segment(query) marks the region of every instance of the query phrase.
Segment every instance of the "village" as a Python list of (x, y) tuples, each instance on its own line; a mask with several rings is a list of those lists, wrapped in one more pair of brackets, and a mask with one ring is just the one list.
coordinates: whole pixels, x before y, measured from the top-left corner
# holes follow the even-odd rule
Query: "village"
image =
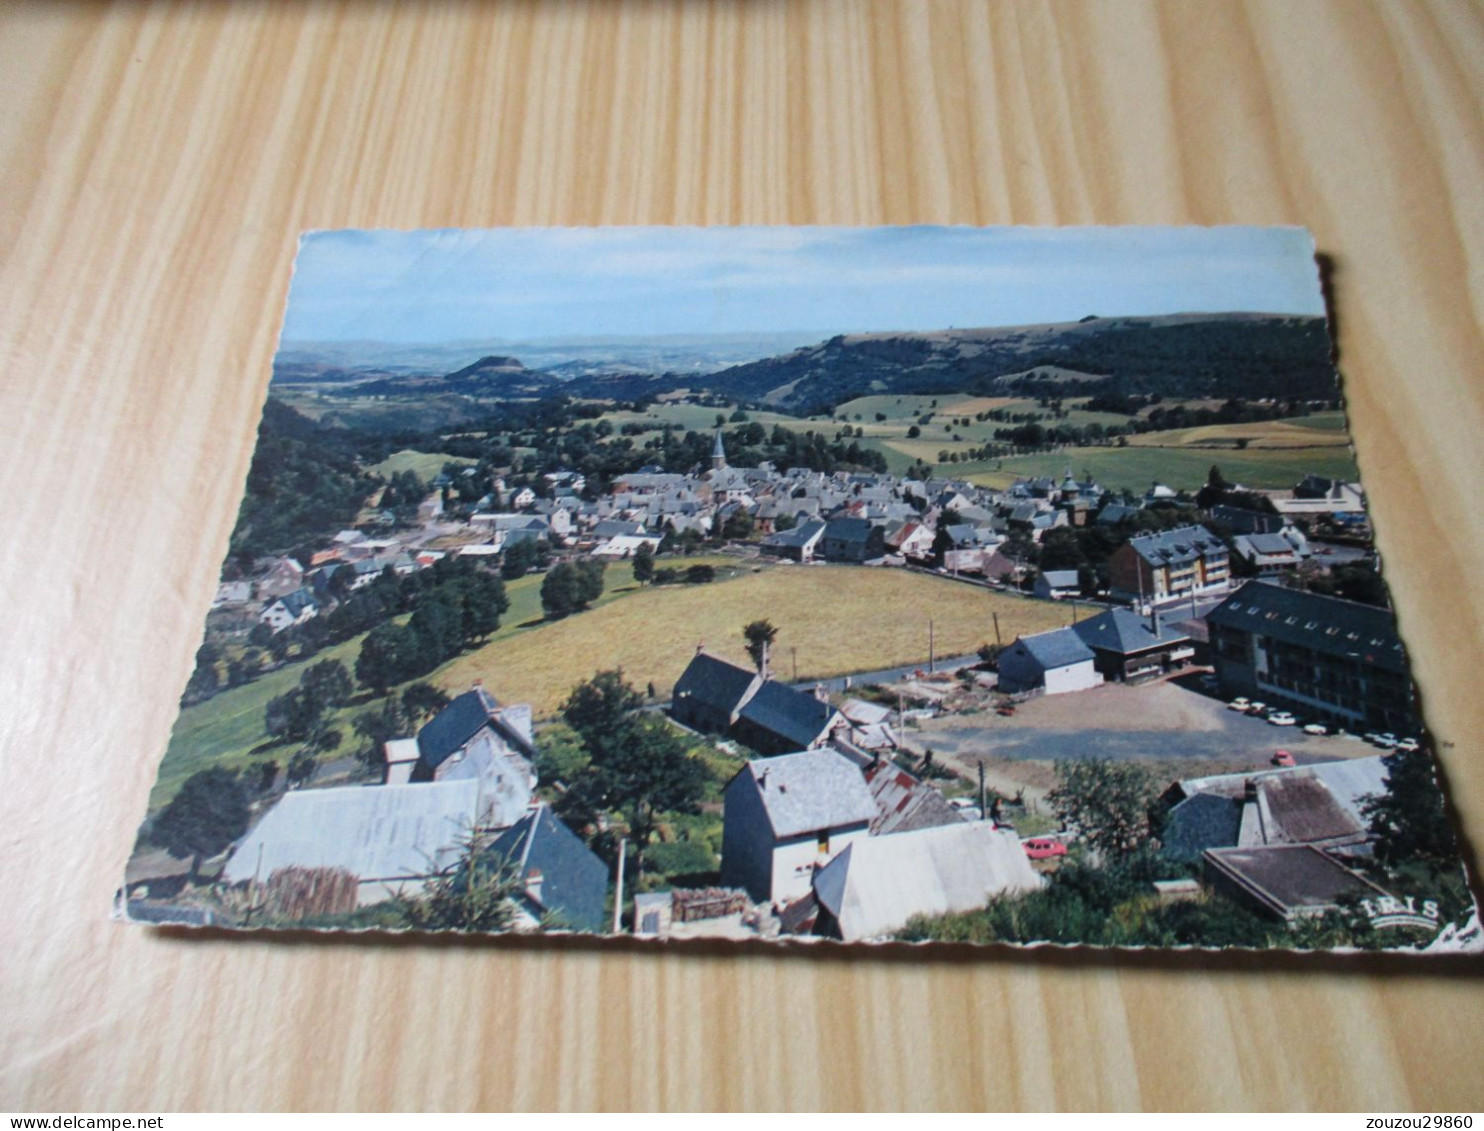
[[(212, 620), (228, 635), (282, 641), (376, 586), (452, 568), (554, 575), (590, 562), (623, 563), (640, 587), (707, 581), (718, 565), (750, 570), (902, 571), (970, 592), (998, 592), (1062, 626), (1005, 637), (996, 613), (975, 652), (939, 655), (931, 636), (913, 663), (873, 663), (801, 681), (774, 642), (791, 630), (762, 607), (725, 642), (673, 641), (674, 685), (628, 689), (592, 640), (590, 676), (561, 707), (506, 701), (499, 678), (433, 689), (432, 709), (399, 719), (407, 729), (378, 742), (373, 776), (289, 775), (250, 800), (245, 825), (185, 880), (144, 851), (126, 889), (130, 915), (150, 919), (634, 933), (642, 937), (829, 938), (846, 941), (962, 936), (959, 918), (1047, 891), (1065, 869), (1141, 860), (1135, 898), (1162, 924), (1213, 902), (1250, 920), (1240, 938), (1275, 945), (1322, 921), (1363, 945), (1390, 945), (1351, 925), (1359, 906), (1399, 908), (1410, 895), (1379, 883), (1377, 813), (1393, 759), (1418, 752), (1420, 727), (1404, 652), (1389, 608), (1360, 600), (1376, 573), (1360, 486), (1310, 475), (1287, 490), (1248, 490), (1213, 473), (1199, 496), (1153, 483), (1141, 498), (1074, 476), (1021, 479), (1001, 491), (949, 478), (732, 466), (718, 425), (709, 465), (682, 474), (649, 467), (616, 476), (601, 495), (568, 468), (518, 486), (497, 477), (471, 506), (449, 506), (465, 468), (447, 464), (402, 520), (376, 507), (307, 557), (265, 559), (218, 590)], [(672, 820), (656, 792), (620, 805), (611, 767), (625, 758), (620, 734), (639, 751), (705, 747), (715, 780), (708, 795), (676, 793)], [(608, 696), (607, 734), (574, 721), (578, 696), (599, 687)], [(588, 761), (563, 765), (542, 742), (578, 730)], [(1435, 899), (1429, 914), (1400, 923), (1424, 936), (1440, 927)], [(473, 913), (477, 874), (498, 893)], [(601, 798), (586, 783), (597, 767), (610, 777)]]

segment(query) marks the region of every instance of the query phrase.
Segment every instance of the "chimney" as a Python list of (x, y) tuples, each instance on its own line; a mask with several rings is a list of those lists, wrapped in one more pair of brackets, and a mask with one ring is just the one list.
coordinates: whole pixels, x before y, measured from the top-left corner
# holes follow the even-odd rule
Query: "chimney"
[(760, 790), (766, 790), (767, 786), (767, 780), (770, 772), (770, 768), (764, 768), (762, 772), (759, 774), (757, 779)]
[(698, 641), (696, 648), (696, 654), (701, 654), (705, 648), (705, 643), (703, 639)]

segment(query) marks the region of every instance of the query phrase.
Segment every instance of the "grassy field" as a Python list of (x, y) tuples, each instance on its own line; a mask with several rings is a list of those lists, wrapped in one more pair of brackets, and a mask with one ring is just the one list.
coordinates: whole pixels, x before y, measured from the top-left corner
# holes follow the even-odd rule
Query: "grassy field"
[(1359, 475), (1348, 446), (1334, 445), (1299, 448), (1231, 449), (1131, 447), (1069, 448), (1059, 452), (1012, 457), (980, 464), (949, 466), (948, 473), (963, 476), (976, 483), (995, 488), (1008, 487), (1016, 477), (1060, 476), (1070, 467), (1079, 477), (1086, 472), (1106, 488), (1144, 493), (1154, 481), (1178, 489), (1197, 490), (1206, 483), (1210, 467), (1215, 463), (1227, 480), (1255, 488), (1272, 489), (1289, 488), (1308, 472), (1353, 481)]
[[(263, 725), (267, 701), (294, 689), (307, 665), (325, 660), (341, 660), (352, 673), (363, 641), (363, 634), (327, 649), (309, 660), (288, 664), (251, 683), (222, 692), (211, 699), (180, 711), (149, 802), (152, 810), (166, 804), (191, 774), (214, 765), (237, 770), (254, 761), (271, 758), (284, 765), (295, 749), (291, 744), (254, 754), (254, 749), (269, 739)], [(545, 624), (540, 598), (541, 574), (505, 583), (510, 606), (486, 648), (531, 632)], [(605, 590), (593, 609), (638, 593), (629, 563), (614, 563), (605, 570)], [(358, 702), (333, 713), (332, 724), (343, 730), (344, 742), (340, 754), (353, 750), (357, 740), (351, 729), (354, 717), (369, 707), (363, 693)], [(676, 560), (683, 565), (709, 563), (720, 570), (736, 566), (735, 558), (697, 557)]]
[(401, 472), (412, 471), (425, 483), (430, 482), (441, 473), (445, 464), (452, 463), (472, 466), (477, 460), (438, 453), (429, 453), (407, 449), (393, 454), (371, 468), (373, 472), (385, 478)]
[(1292, 419), (1238, 424), (1222, 424), (1148, 433), (1130, 438), (1130, 445), (1142, 447), (1235, 449), (1238, 441), (1246, 441), (1247, 450), (1328, 447), (1348, 447), (1349, 437), (1344, 425), (1343, 412), (1330, 412)]
[(1069, 624), (1069, 608), (1008, 596), (921, 574), (861, 567), (771, 565), (713, 585), (650, 588), (622, 600), (490, 645), (452, 661), (433, 676), (448, 691), (461, 690), (480, 678), (504, 701), (533, 703), (538, 715), (551, 714), (575, 685), (603, 668), (621, 667), (637, 688), (653, 681), (660, 696), (667, 696), (699, 643), (740, 663), (747, 663), (741, 629), (753, 619), (767, 618), (777, 627), (776, 670), (791, 679), (795, 654), (800, 679), (914, 663), (928, 657), (928, 618), (934, 618), (938, 655), (968, 652), (993, 639), (992, 613), (998, 613), (1003, 639)]

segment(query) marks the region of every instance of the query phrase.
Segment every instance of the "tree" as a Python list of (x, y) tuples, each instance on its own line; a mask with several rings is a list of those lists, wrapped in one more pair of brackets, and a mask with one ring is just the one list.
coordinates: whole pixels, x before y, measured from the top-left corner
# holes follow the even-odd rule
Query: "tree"
[(408, 626), (385, 622), (370, 631), (363, 642), (355, 667), (356, 678), (363, 685), (383, 695), (392, 686), (406, 678), (415, 661), (418, 648), (417, 638)]
[(584, 609), (600, 598), (604, 588), (605, 563), (599, 560), (590, 558), (574, 563), (573, 567), (577, 581), (576, 590), (579, 608)]
[(177, 859), (191, 858), (190, 879), (197, 880), (202, 859), (220, 854), (246, 831), (249, 819), (248, 791), (236, 774), (216, 766), (191, 775), (155, 821), (150, 834), (151, 840)]
[(385, 762), (383, 747), (386, 742), (395, 738), (409, 736), (413, 728), (412, 721), (402, 701), (388, 693), (377, 710), (363, 712), (355, 718), (353, 729), (364, 740), (359, 756), (369, 770), (376, 771), (383, 769)]
[(196, 655), (195, 667), (185, 690), (184, 700), (188, 703), (195, 703), (209, 698), (216, 693), (220, 685), (217, 666), (222, 657), (220, 649), (209, 642), (201, 644)]
[(542, 783), (569, 782), (582, 773), (590, 763), (591, 757), (579, 735), (568, 724), (554, 723), (543, 728), (536, 740), (537, 754), (535, 765), (538, 778)]
[(1444, 797), (1437, 784), (1431, 758), (1425, 750), (1398, 750), (1383, 757), (1387, 775), (1385, 792), (1362, 799), (1362, 810), (1375, 841), (1375, 855), (1380, 862), (1390, 867), (1418, 862), (1455, 871), (1458, 866), (1457, 847), (1446, 815)]
[(642, 587), (653, 579), (655, 568), (653, 550), (648, 542), (643, 542), (635, 552), (632, 561), (632, 569), (634, 578)]
[(325, 709), (340, 706), (354, 694), (354, 685), (349, 672), (340, 660), (324, 660), (310, 666), (301, 677), (300, 686), (306, 698), (314, 704), (316, 715), (322, 714)]
[(516, 909), (514, 902), (520, 891), (518, 870), (512, 863), (493, 853), (480, 848), (476, 838), (472, 834), (464, 840), (457, 863), (430, 880), (419, 897), (398, 899), (396, 909), (404, 924), (413, 929), (431, 931), (498, 932), (507, 930), (514, 924)]
[(290, 761), (286, 773), (286, 782), (290, 788), (298, 788), (306, 784), (314, 778), (318, 771), (318, 763), (312, 751), (306, 747), (297, 752)]
[(1093, 849), (1108, 855), (1119, 856), (1130, 854), (1149, 838), (1148, 812), (1156, 793), (1154, 782), (1148, 770), (1134, 763), (1090, 759), (1074, 761), (1059, 760), (1055, 763), (1058, 785), (1047, 795), (1051, 807), (1067, 826), (1077, 831)]
[(578, 581), (574, 570), (570, 565), (565, 563), (555, 567), (546, 574), (541, 587), (541, 602), (546, 616), (550, 619), (559, 619), (569, 615), (578, 609)]
[(408, 686), (402, 693), (401, 704), (408, 718), (415, 723), (436, 714), (450, 704), (451, 698), (441, 689), (426, 682), (418, 682)]
[(624, 817), (642, 869), (642, 854), (653, 835), (661, 812), (692, 812), (702, 796), (709, 776), (705, 765), (693, 754), (679, 732), (664, 717), (638, 712), (643, 697), (625, 681), (618, 670), (599, 672), (593, 679), (575, 688), (562, 707), (563, 719), (581, 739), (591, 759), (586, 767), (570, 781), (565, 810), (575, 814), (616, 811)]
[(507, 546), (502, 554), (501, 567), (502, 576), (508, 580), (514, 580), (526, 575), (536, 564), (538, 554), (536, 544), (528, 539), (523, 539)]
[(498, 578), (484, 572), (476, 572), (466, 579), (461, 587), (462, 605), (462, 627), (465, 644), (485, 639), (500, 627), (500, 619), (509, 607), (509, 600), (503, 582)]
[(765, 657), (778, 636), (778, 629), (766, 619), (751, 622), (743, 630), (747, 651), (755, 666), (762, 672), (765, 665)]
[(642, 695), (625, 681), (621, 669), (599, 671), (593, 678), (575, 686), (560, 708), (564, 720), (579, 736), (593, 755), (601, 756), (607, 741), (620, 730), (626, 717), (643, 705)]

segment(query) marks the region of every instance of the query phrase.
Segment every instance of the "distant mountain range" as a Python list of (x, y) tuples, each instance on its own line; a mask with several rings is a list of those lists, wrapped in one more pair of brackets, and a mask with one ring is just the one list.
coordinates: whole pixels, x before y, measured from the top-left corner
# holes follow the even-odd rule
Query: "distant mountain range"
[[(919, 332), (849, 334), (723, 366), (718, 360), (745, 345), (740, 339), (591, 344), (540, 367), (537, 353), (498, 352), (438, 373), (397, 371), (408, 361), (394, 352), (355, 365), (347, 351), (317, 353), (308, 347), (282, 351), (275, 365), (276, 383), (329, 385), (343, 395), (409, 396), (447, 393), (477, 399), (529, 398), (555, 394), (624, 400), (685, 387), (799, 415), (831, 411), (840, 403), (868, 394), (1017, 394), (1054, 389), (1066, 396), (1095, 392), (1153, 394), (1169, 397), (1334, 399), (1338, 394), (1327, 329), (1322, 318), (1239, 313), (1125, 318), (1089, 317), (1075, 323)], [(545, 346), (548, 359), (559, 351)]]

